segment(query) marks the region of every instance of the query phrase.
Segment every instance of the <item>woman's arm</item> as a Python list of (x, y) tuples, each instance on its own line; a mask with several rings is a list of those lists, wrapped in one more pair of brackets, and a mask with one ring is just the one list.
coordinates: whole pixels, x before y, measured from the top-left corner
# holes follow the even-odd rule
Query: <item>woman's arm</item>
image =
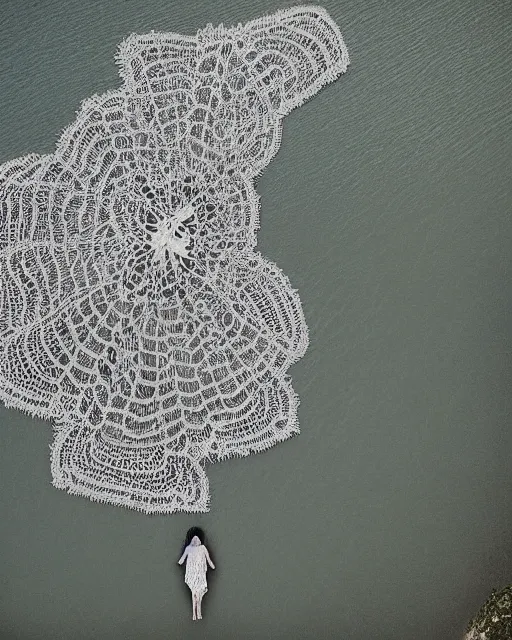
[(211, 560), (207, 549), (208, 548), (204, 547), (205, 551), (206, 560), (207, 560), (209, 566), (213, 569), (215, 569), (215, 566)]
[(188, 554), (188, 547), (187, 547), (178, 562), (179, 565), (182, 565), (186, 558)]

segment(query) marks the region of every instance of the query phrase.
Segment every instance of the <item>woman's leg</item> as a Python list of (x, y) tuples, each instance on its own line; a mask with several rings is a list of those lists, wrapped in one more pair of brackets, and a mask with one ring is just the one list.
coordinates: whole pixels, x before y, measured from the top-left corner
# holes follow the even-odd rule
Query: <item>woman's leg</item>
[(196, 596), (193, 591), (192, 594), (192, 600), (193, 616), (193, 620), (196, 620)]
[(198, 603), (197, 607), (198, 615), (198, 619), (202, 619), (201, 603), (202, 603), (203, 594), (199, 594), (198, 597)]

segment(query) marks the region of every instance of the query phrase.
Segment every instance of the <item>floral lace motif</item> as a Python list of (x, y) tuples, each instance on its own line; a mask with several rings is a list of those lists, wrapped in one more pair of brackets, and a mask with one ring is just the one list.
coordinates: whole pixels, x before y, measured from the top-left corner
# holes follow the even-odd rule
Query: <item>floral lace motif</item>
[(163, 32), (129, 36), (119, 47), (118, 57), (123, 83), (121, 89), (87, 99), (50, 156), (29, 155), (0, 166), (0, 398), (8, 405), (54, 421), (56, 432), (52, 449), (53, 485), (91, 498), (148, 512), (208, 511), (209, 491), (204, 464), (262, 451), (298, 432), (297, 397), (285, 372), (307, 350), (307, 329), (298, 296), (282, 271), (255, 250), (259, 203), (253, 182), (279, 149), (282, 117), (347, 69), (348, 57), (340, 32), (325, 11), (317, 7), (298, 7), (230, 28), (209, 26), (192, 37)]

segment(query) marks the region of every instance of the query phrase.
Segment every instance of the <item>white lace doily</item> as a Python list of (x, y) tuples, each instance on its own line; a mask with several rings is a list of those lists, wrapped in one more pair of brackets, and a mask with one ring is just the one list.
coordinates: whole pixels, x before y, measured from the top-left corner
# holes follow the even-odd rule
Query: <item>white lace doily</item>
[(306, 350), (308, 337), (299, 297), (282, 271), (255, 250), (259, 203), (253, 182), (279, 149), (282, 117), (346, 70), (349, 60), (340, 32), (323, 8), (301, 6), (230, 28), (208, 26), (192, 37), (163, 32), (129, 36), (120, 46), (117, 57), (123, 81), (121, 88), (86, 100), (50, 156), (29, 155), (0, 166), (0, 397), (6, 405), (55, 421), (52, 465), (53, 485), (90, 498), (147, 512), (208, 511), (209, 493), (205, 464), (262, 451), (298, 432), (297, 397), (285, 372)]

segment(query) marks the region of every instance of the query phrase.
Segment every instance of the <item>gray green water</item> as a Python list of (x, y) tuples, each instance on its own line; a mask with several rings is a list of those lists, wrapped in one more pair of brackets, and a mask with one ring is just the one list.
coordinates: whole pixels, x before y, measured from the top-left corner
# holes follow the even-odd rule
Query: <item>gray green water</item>
[[(49, 462), (50, 424), (0, 408), (0, 640), (284, 639), (397, 640), (455, 640), (493, 587), (512, 582), (512, 457), (511, 184), (512, 145), (511, 102), (512, 4), (496, 0), (348, 0), (323, 2), (342, 30), (353, 62), (348, 73), (286, 119), (281, 151), (258, 182), (263, 205), (259, 249), (282, 267), (299, 290), (311, 332), (310, 351), (291, 371), (300, 399), (301, 436), (266, 453), (208, 468), (213, 497), (210, 515), (151, 517), (73, 497), (51, 487)], [(140, 0), (0, 2), (0, 162), (29, 152), (50, 153), (59, 131), (72, 120), (81, 99), (120, 84), (113, 58), (116, 44), (131, 31), (170, 30), (191, 34), (208, 22), (235, 24), (290, 4), (260, 0), (249, 2)], [(203, 623), (191, 624), (189, 596), (175, 565), (183, 534), (194, 522), (206, 527), (218, 567), (205, 600)]]

